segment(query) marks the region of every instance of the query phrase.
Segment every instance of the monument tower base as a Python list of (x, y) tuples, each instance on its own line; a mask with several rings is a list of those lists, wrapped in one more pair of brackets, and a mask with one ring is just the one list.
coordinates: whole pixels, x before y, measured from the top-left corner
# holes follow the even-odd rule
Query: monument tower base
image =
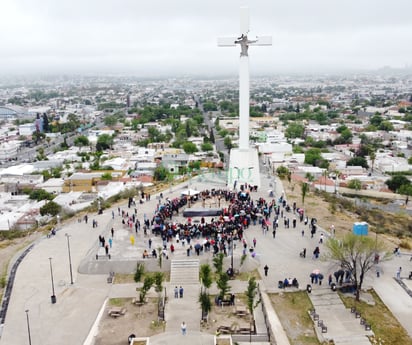
[(243, 149), (235, 148), (230, 151), (230, 155), (228, 175), (227, 181), (228, 185), (228, 188), (232, 188), (240, 191), (240, 186), (246, 184), (254, 186), (260, 187), (261, 183), (260, 182), (259, 159), (257, 150), (255, 148)]

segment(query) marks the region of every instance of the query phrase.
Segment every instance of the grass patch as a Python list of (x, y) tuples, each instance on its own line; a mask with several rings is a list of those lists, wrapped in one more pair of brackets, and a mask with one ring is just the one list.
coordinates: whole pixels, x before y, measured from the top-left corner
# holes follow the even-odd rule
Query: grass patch
[(313, 306), (305, 290), (296, 292), (291, 292), (275, 294), (271, 294), (269, 295), (272, 305), (280, 319), (282, 325), (285, 330), (290, 341), (291, 345), (321, 345), (316, 335), (313, 322), (310, 317), (308, 311), (313, 308)]
[[(126, 274), (116, 273), (115, 275), (114, 284), (119, 284), (136, 283), (134, 279), (134, 274)], [(170, 272), (163, 272), (164, 276), (164, 280), (162, 281), (166, 282), (170, 281)], [(141, 282), (143, 282), (145, 276), (150, 275), (154, 272), (144, 272), (144, 273), (142, 276)]]
[(344, 304), (347, 308), (356, 307), (366, 321), (371, 324), (372, 329), (377, 339), (383, 340), (385, 344), (393, 344), (412, 345), (412, 339), (410, 338), (405, 330), (378, 296), (374, 290), (367, 291), (372, 295), (376, 305), (373, 306), (361, 301), (357, 303), (354, 298), (341, 294), (339, 294)]
[(236, 280), (244, 281), (248, 281), (249, 279), (253, 277), (257, 280), (261, 280), (261, 277), (259, 271), (256, 269), (252, 270), (254, 271), (246, 272), (241, 272), (235, 276)]
[(131, 299), (119, 298), (111, 298), (113, 299), (109, 299), (109, 304), (112, 306), (123, 307), (128, 299), (129, 300)]

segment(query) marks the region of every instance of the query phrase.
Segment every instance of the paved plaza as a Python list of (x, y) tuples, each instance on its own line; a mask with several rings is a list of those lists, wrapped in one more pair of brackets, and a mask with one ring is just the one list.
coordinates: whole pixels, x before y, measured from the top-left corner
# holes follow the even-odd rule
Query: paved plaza
[[(136, 236), (135, 231), (124, 228), (116, 206), (100, 215), (90, 213), (88, 224), (75, 218), (61, 224), (56, 236), (40, 239), (20, 264), (16, 276), (4, 327), (1, 331), (0, 345), (22, 345), (28, 343), (26, 315), (25, 310), (29, 310), (32, 344), (91, 344), (99, 315), (107, 298), (116, 297), (131, 297), (136, 295), (136, 284), (107, 284), (108, 271), (133, 271), (137, 259), (141, 259), (143, 250), (148, 247), (148, 237), (144, 237), (142, 229)], [(256, 237), (256, 257), (252, 260), (258, 268), (262, 278), (260, 285), (262, 290), (268, 292), (279, 292), (278, 281), (296, 277), (303, 290), (310, 281), (309, 275), (315, 269), (319, 270), (326, 276), (336, 270), (335, 265), (319, 259), (313, 260), (311, 254), (316, 246), (320, 246), (321, 254), (324, 248), (318, 243), (321, 231), (327, 236), (325, 231), (320, 229), (312, 239), (307, 227), (302, 237), (303, 223), (298, 222), (298, 227), (285, 229), (281, 223), (275, 239), (270, 232), (264, 234), (259, 225), (252, 226), (244, 233), (249, 244)], [(412, 299), (394, 279), (398, 267), (402, 265), (404, 277), (412, 270), (408, 255), (402, 255), (382, 264), (379, 278), (371, 271), (366, 278), (365, 287), (372, 286), (411, 336), (412, 326), (410, 319), (412, 312)], [(186, 305), (167, 309), (167, 328), (165, 334), (152, 337), (151, 343), (164, 344), (211, 344), (211, 336), (199, 333), (200, 312), (197, 305), (198, 286), (187, 287)], [(227, 188), (221, 179), (211, 176), (194, 178), (189, 187), (197, 190)], [(103, 234), (108, 240), (112, 226), (114, 230), (113, 246), (110, 250), (111, 259), (104, 258), (94, 259), (99, 250), (98, 237)], [(150, 219), (158, 202), (162, 201), (153, 194), (150, 201), (136, 205), (138, 219), (142, 222), (144, 214)], [(341, 320), (335, 317), (332, 309), (325, 308), (324, 318), (331, 332), (341, 326)], [(253, 199), (268, 198), (270, 180), (262, 175), (262, 187), (251, 195)], [(177, 197), (188, 186), (187, 182), (163, 192), (165, 198)], [(287, 340), (274, 316), (274, 330), (278, 344), (288, 344)], [(170, 259), (187, 257), (186, 247), (176, 244), (176, 251)], [(243, 292), (246, 288), (246, 282), (231, 281), (232, 292)], [(66, 232), (70, 237), (71, 259), (73, 270), (73, 285), (71, 283)], [(180, 324), (183, 319), (188, 323), (188, 337), (180, 336)], [(239, 264), (242, 249), (239, 243), (234, 251), (235, 267)], [(56, 304), (51, 303), (52, 290), (50, 264), (52, 264)], [(211, 253), (204, 253), (198, 257), (203, 262), (211, 262)], [(151, 236), (154, 249), (161, 245), (161, 238)], [(313, 285), (314, 293), (326, 288), (327, 278), (322, 286)], [(275, 193), (279, 196), (283, 189), (281, 183), (277, 180)], [(307, 258), (300, 258), (299, 253), (303, 248), (307, 248)], [(264, 275), (263, 268), (266, 264), (269, 268), (268, 277)], [(263, 327), (261, 317), (257, 315), (258, 328)], [(98, 227), (92, 228), (92, 219), (97, 221)], [(173, 288), (167, 285), (167, 290), (171, 297)], [(125, 204), (119, 208), (132, 212)], [(401, 279), (410, 287), (412, 281)], [(134, 245), (129, 238), (132, 234), (134, 238)], [(210, 292), (217, 291), (215, 285)], [(200, 200), (195, 206), (201, 206)], [(173, 221), (180, 221), (175, 216)]]

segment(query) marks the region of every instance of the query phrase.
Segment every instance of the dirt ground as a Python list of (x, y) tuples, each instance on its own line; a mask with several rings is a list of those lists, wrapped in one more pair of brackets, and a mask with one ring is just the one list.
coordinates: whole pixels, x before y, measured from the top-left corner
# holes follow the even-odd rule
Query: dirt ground
[(280, 319), (282, 326), (287, 332), (288, 337), (293, 345), (319, 345), (320, 343), (317, 338), (312, 321), (307, 312), (312, 306), (306, 292), (293, 292), (291, 293), (287, 293), (271, 294), (270, 297), (272, 304)]
[[(330, 203), (326, 201), (320, 196), (316, 194), (311, 190), (306, 195), (304, 205), (302, 205), (302, 196), (300, 184), (293, 181), (290, 184), (284, 180), (283, 184), (289, 206), (296, 202), (297, 207), (303, 207), (310, 220), (313, 217), (317, 219), (317, 223), (324, 229), (329, 230), (332, 224), (333, 226), (334, 224), (336, 237), (340, 238), (347, 234), (352, 232), (354, 222), (360, 222), (364, 220), (356, 213), (348, 211), (339, 206), (334, 209), (332, 208)], [(380, 232), (379, 237), (388, 247), (389, 251), (400, 244), (401, 239), (390, 234), (381, 234)], [(369, 236), (375, 236), (374, 231), (379, 230), (374, 228), (373, 226), (369, 226)], [(392, 222), (396, 222), (399, 218), (396, 214), (387, 215), (393, 217)], [(403, 241), (409, 242), (412, 246), (412, 239), (403, 237)]]
[[(149, 337), (164, 331), (164, 328), (162, 323), (157, 322), (157, 298), (149, 298), (147, 303), (141, 306), (134, 305), (131, 298), (127, 299), (117, 299), (109, 301), (99, 325), (99, 333), (95, 341), (95, 345), (109, 345), (126, 344), (128, 336), (134, 333), (136, 337)], [(117, 317), (113, 317), (108, 314), (109, 310), (114, 307), (122, 307), (126, 308), (125, 314)]]
[[(116, 299), (109, 301), (99, 325), (99, 333), (95, 340), (95, 345), (112, 345), (125, 344), (129, 335), (133, 334), (137, 337), (149, 337), (164, 332), (165, 328), (165, 323), (157, 321), (157, 298), (149, 298), (148, 302), (142, 306), (133, 305), (132, 299)], [(215, 334), (219, 326), (226, 326), (234, 329), (249, 328), (249, 315), (241, 317), (236, 315), (236, 307), (242, 306), (246, 309), (245, 305), (242, 298), (236, 298), (236, 306), (227, 306), (221, 307), (213, 305), (212, 310), (209, 314), (209, 321), (201, 325), (201, 331), (206, 333)], [(109, 310), (114, 307), (126, 308), (125, 314), (115, 318), (109, 315)]]

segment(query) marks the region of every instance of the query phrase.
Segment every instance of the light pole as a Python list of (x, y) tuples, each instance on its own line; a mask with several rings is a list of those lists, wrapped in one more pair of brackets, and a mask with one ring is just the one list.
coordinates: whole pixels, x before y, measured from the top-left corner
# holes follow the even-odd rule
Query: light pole
[(233, 232), (232, 230), (231, 237), (231, 271), (233, 276), (234, 272), (234, 267), (233, 263), (234, 255), (233, 250), (234, 252), (234, 243)]
[(52, 259), (53, 258), (49, 257), (50, 268), (51, 278), (52, 290), (51, 303), (54, 304), (55, 304), (57, 300), (55, 294), (54, 283), (53, 274), (52, 263)]
[(26, 314), (26, 318), (27, 324), (28, 333), (29, 345), (31, 345), (31, 334), (30, 327), (29, 318), (29, 314), (28, 316), (29, 310), (27, 309), (25, 310)]
[(73, 284), (73, 280), (72, 267), (71, 259), (70, 242), (70, 236), (67, 232), (65, 235), (67, 239), (68, 251), (69, 259), (70, 275), (71, 280), (71, 284)]

